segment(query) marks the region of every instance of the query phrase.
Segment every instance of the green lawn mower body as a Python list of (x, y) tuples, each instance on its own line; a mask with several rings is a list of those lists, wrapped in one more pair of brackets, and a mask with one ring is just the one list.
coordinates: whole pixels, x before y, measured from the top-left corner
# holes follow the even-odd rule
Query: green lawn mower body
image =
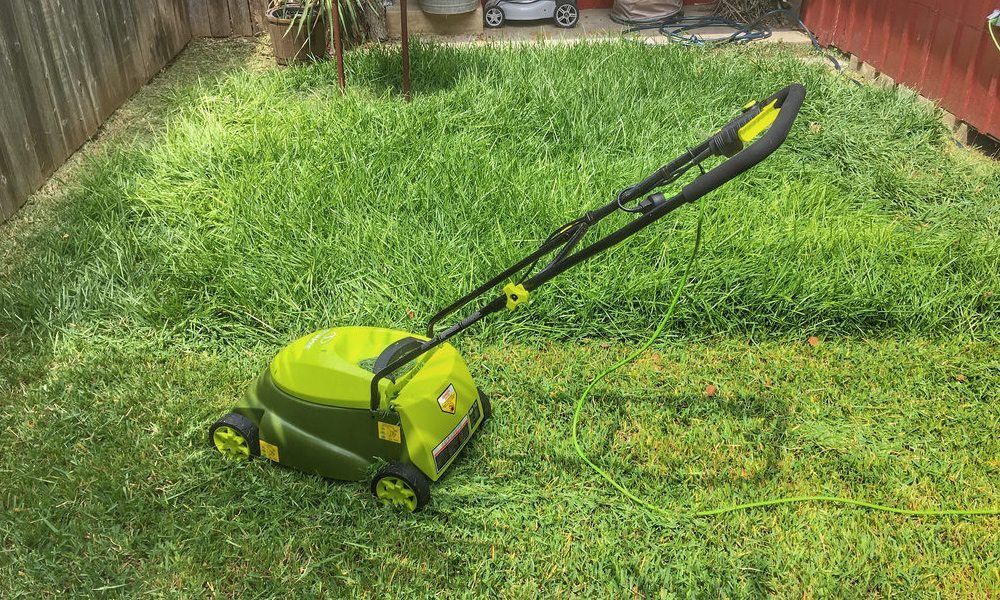
[(479, 393), (462, 357), (451, 344), (442, 344), (412, 363), (411, 367), (392, 379), (381, 380), (380, 391), (390, 401), (387, 411), (369, 411), (372, 364), (387, 347), (402, 340), (416, 338), (407, 332), (370, 327), (342, 327), (321, 330), (299, 339), (283, 349), (249, 389), (243, 402), (233, 410), (249, 419), (257, 429), (258, 453), (270, 460), (301, 471), (339, 480), (365, 480), (372, 476), (376, 462), (397, 462), (415, 465), (430, 481), (437, 481), (484, 420), (483, 402), (489, 403)]
[[(286, 346), (251, 386), (244, 400), (209, 429), (209, 444), (227, 457), (244, 460), (260, 455), (282, 465), (332, 479), (357, 480), (372, 476), (372, 493), (384, 502), (410, 511), (418, 510), (430, 500), (429, 484), (439, 479), (492, 413), (488, 398), (478, 390), (463, 359), (449, 340), (485, 317), (504, 310), (514, 311), (525, 304), (533, 291), (561, 273), (625, 239), (686, 203), (691, 203), (760, 162), (780, 146), (791, 129), (806, 92), (801, 85), (793, 84), (764, 100), (747, 104), (742, 114), (718, 132), (637, 183), (620, 191), (613, 200), (556, 229), (537, 249), (430, 318), (425, 336), (374, 327), (335, 327), (314, 332)], [(608, 216), (623, 213), (631, 217), (623, 226), (583, 247), (577, 247), (590, 228)], [(474, 301), (501, 288), (502, 292), (451, 326), (435, 331), (438, 324)], [(670, 198), (654, 190), (675, 181), (695, 166), (701, 173)], [(701, 166), (705, 160), (722, 155), (729, 158), (707, 171)]]

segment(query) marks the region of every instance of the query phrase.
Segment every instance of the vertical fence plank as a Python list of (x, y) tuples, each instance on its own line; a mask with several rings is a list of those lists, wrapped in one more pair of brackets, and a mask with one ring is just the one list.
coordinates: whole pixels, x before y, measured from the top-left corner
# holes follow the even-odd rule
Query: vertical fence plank
[(99, 15), (98, 20), (103, 35), (106, 41), (106, 51), (110, 53), (109, 59), (115, 68), (107, 74), (113, 91), (112, 103), (115, 107), (119, 106), (131, 95), (131, 91), (138, 86), (138, 76), (129, 66), (129, 62), (132, 52), (125, 42), (125, 37), (127, 33), (123, 18), (123, 14), (117, 0), (96, 0), (96, 9)]
[(188, 13), (192, 35), (198, 37), (207, 37), (212, 35), (212, 33), (209, 21), (208, 0), (187, 0)]
[(232, 35), (240, 36), (249, 36), (253, 34), (253, 29), (250, 17), (250, 13), (249, 0), (228, 0)]
[(23, 41), (23, 46), (31, 51), (34, 60), (29, 63), (31, 78), (37, 83), (40, 79), (44, 90), (38, 90), (33, 98), (40, 103), (46, 102), (46, 96), (51, 108), (51, 126), (58, 139), (54, 147), (59, 157), (68, 156), (71, 151), (67, 140), (72, 136), (72, 127), (69, 116), (69, 99), (66, 91), (58, 77), (53, 49), (45, 43), (44, 30), (40, 7), (33, 3), (14, 4), (12, 15), (18, 34)]
[(40, 171), (51, 172), (61, 161), (61, 153), (66, 150), (58, 143), (61, 136), (57, 120), (53, 115), (53, 108), (42, 78), (43, 72), (37, 54), (33, 53), (33, 41), (29, 30), (25, 30), (26, 36), (22, 36), (17, 27), (17, 15), (14, 11), (23, 12), (23, 6), (13, 8), (6, 19), (0, 19), (0, 42), (5, 45), (4, 57), (11, 62), (3, 67), (4, 80), (9, 82), (2, 105), (6, 108), (10, 99), (16, 96), (24, 109), (27, 126), (38, 162)]
[(265, 31), (265, 18), (266, 12), (269, 7), (269, 0), (249, 0), (249, 6), (255, 35)]
[(104, 0), (80, 0), (83, 26), (91, 43), (97, 63), (98, 77), (102, 94), (100, 110), (100, 117), (102, 122), (117, 108), (126, 96), (125, 79), (119, 66), (114, 42), (110, 33)]
[[(0, 100), (3, 108), (0, 112), (0, 149), (6, 171), (3, 178), (5, 194), (18, 198), (26, 197), (42, 182), (43, 178), (38, 159), (33, 150), (33, 138), (29, 129), (27, 119), (19, 92), (14, 85), (2, 85), (0, 89)], [(11, 82), (15, 81), (15, 67), (10, 47), (21, 41), (19, 37), (0, 40), (0, 81)]]
[(171, 59), (184, 49), (191, 38), (191, 33), (190, 20), (188, 15), (187, 4), (186, 0), (172, 0), (167, 2), (168, 8), (166, 23), (170, 31), (171, 49)]
[[(71, 150), (78, 147), (77, 140), (85, 138), (86, 126), (83, 105), (72, 73), (77, 61), (69, 58), (62, 36), (63, 32), (59, 24), (61, 16), (56, 0), (48, 0), (39, 4), (39, 18), (36, 24), (39, 35), (39, 43), (51, 53), (51, 69), (50, 76), (54, 78), (54, 84), (59, 87), (62, 100), (64, 133), (67, 145)], [(29, 7), (35, 3), (26, 3)]]
[(232, 32), (230, 20), (228, 0), (204, 0), (208, 3), (209, 21), (212, 37), (228, 37)]
[(61, 4), (65, 38), (69, 41), (72, 53), (76, 56), (76, 65), (73, 72), (77, 88), (82, 97), (82, 104), (84, 108), (86, 126), (85, 139), (80, 141), (80, 144), (95, 133), (104, 119), (103, 112), (103, 104), (110, 101), (107, 97), (107, 86), (99, 84), (98, 79), (101, 75), (100, 57), (95, 47), (95, 40), (90, 37), (91, 32), (87, 28), (88, 21), (86, 14), (89, 2), (85, 0), (58, 0)]

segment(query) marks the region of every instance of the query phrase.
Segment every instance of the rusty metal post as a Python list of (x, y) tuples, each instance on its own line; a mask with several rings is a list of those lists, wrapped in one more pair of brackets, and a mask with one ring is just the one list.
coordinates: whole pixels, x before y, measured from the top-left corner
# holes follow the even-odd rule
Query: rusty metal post
[(407, 102), (411, 102), (410, 81), (409, 46), (407, 24), (407, 0), (400, 0), (401, 38), (402, 79), (403, 91), (404, 97)]
[(340, 92), (343, 94), (345, 90), (345, 84), (344, 61), (341, 34), (341, 29), (339, 9), (339, 0), (331, 0), (331, 17), (333, 21), (334, 52), (337, 65), (337, 73)]

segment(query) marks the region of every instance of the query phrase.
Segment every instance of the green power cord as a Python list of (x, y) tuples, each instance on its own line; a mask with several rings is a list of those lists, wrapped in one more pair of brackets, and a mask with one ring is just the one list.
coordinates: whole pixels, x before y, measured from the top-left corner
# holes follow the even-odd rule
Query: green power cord
[(872, 510), (911, 516), (969, 516), (1000, 515), (1000, 508), (976, 509), (944, 509), (916, 510), (895, 507), (843, 497), (820, 495), (798, 496), (769, 499), (686, 513), (672, 512), (660, 506), (655, 505), (628, 489), (613, 476), (589, 458), (581, 446), (578, 433), (580, 413), (592, 389), (607, 376), (633, 361), (643, 353), (656, 341), (671, 318), (688, 279), (689, 274), (698, 254), (702, 237), (703, 209), (700, 204), (694, 246), (668, 308), (651, 337), (635, 351), (601, 373), (591, 381), (577, 400), (572, 420), (572, 439), (576, 453), (591, 468), (625, 496), (637, 504), (652, 512), (667, 516), (709, 517), (737, 511), (795, 503), (814, 502), (844, 504)]
[(1000, 41), (998, 41), (993, 29), (995, 27), (1000, 27), (1000, 9), (996, 9), (987, 16), (987, 28), (994, 43), (1000, 51)]

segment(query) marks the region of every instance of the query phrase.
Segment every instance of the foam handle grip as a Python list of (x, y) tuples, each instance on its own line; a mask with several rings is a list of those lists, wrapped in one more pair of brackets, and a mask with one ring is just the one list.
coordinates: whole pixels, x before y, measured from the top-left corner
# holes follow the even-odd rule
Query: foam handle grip
[[(777, 117), (767, 131), (753, 143), (743, 149), (727, 160), (713, 168), (684, 187), (681, 193), (687, 202), (692, 202), (721, 186), (761, 162), (782, 145), (795, 122), (804, 99), (806, 91), (802, 84), (792, 84), (758, 104), (764, 107), (772, 102), (780, 109)], [(732, 131), (737, 130), (748, 121), (748, 115), (742, 114), (724, 127), (722, 131)]]

